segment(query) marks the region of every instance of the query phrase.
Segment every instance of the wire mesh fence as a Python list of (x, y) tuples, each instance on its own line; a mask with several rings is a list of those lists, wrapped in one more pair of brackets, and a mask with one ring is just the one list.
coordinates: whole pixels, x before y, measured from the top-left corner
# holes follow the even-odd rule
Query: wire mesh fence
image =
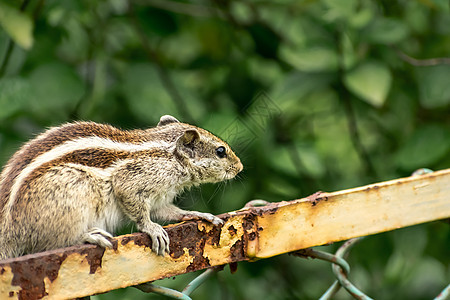
[[(309, 258), (322, 260), (331, 263), (332, 270), (337, 280), (317, 299), (324, 300), (331, 300), (342, 287), (355, 299), (368, 300), (373, 299), (355, 286), (349, 277), (350, 273), (350, 266), (346, 259), (353, 247), (366, 237), (358, 237), (347, 241), (333, 254), (311, 248), (298, 250), (290, 253), (290, 255), (307, 259)], [(192, 292), (206, 282), (210, 277), (223, 270), (224, 266), (220, 266), (208, 269), (199, 275), (193, 280), (180, 292), (176, 290), (164, 287), (151, 283), (145, 283), (135, 287), (146, 293), (154, 293), (175, 299), (192, 300), (190, 296)], [(450, 283), (433, 299), (436, 300), (444, 300), (450, 298)]]

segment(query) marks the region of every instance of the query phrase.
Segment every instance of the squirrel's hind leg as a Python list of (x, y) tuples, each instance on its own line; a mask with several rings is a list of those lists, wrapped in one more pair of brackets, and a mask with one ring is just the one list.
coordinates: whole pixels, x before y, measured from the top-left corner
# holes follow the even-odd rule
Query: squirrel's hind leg
[(105, 248), (113, 248), (113, 246), (110, 240), (114, 237), (111, 234), (104, 230), (96, 227), (92, 227), (94, 228), (89, 229), (89, 231), (83, 234), (81, 238), (82, 242), (98, 245)]

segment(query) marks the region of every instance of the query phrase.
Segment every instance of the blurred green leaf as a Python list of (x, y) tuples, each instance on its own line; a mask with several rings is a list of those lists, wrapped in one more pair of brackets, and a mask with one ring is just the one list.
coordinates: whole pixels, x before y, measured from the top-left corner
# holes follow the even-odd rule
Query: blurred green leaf
[(317, 90), (325, 90), (332, 80), (332, 76), (321, 74), (313, 74), (295, 71), (294, 72), (288, 73), (280, 80), (273, 85), (273, 91), (270, 92), (272, 98), (276, 100), (279, 105), (284, 109), (292, 111), (292, 109), (299, 110), (303, 108), (304, 104), (298, 105), (300, 99), (302, 99), (311, 93)]
[(325, 19), (332, 22), (341, 19), (347, 19), (353, 15), (354, 15), (356, 9), (358, 5), (358, 0), (343, 0), (339, 1), (327, 0), (322, 1), (326, 9), (326, 11), (323, 16)]
[(21, 110), (26, 104), (29, 100), (31, 95), (31, 91), (29, 81), (25, 79), (18, 77), (13, 78), (6, 78), (0, 81), (0, 120), (1, 120), (10, 116)]
[(369, 25), (364, 36), (368, 40), (372, 42), (391, 45), (398, 43), (403, 40), (408, 36), (409, 32), (409, 28), (402, 22), (396, 19), (390, 18), (376, 18), (373, 23)]
[(415, 70), (417, 81), (419, 88), (420, 95), (419, 99), (422, 106), (429, 109), (437, 108), (445, 106), (450, 104), (450, 66), (446, 65), (439, 65), (437, 66), (423, 67), (417, 68)]
[(436, 125), (428, 125), (418, 129), (402, 146), (399, 150), (396, 156), (398, 166), (404, 170), (413, 171), (416, 169), (424, 167), (431, 167), (441, 159), (442, 159), (450, 152), (450, 136), (448, 131), (440, 126)]
[(3, 2), (0, 2), (0, 24), (8, 34), (12, 38), (16, 44), (25, 49), (30, 49), (33, 44), (33, 37), (32, 33), (33, 29), (33, 23), (31, 19), (28, 15), (9, 5)]
[(178, 111), (166, 89), (162, 85), (156, 69), (152, 64), (144, 63), (130, 65), (125, 72), (121, 87), (123, 93), (127, 100), (131, 110), (135, 116), (146, 122), (156, 122), (162, 115), (169, 114), (177, 116)]
[(29, 101), (30, 107), (28, 107), (30, 113), (41, 118), (50, 118), (54, 120), (58, 120), (67, 118), (79, 101), (85, 91), (84, 85), (79, 77), (72, 68), (60, 63), (41, 64), (35, 69), (31, 73), (29, 77), (33, 93)]
[(363, 100), (376, 107), (381, 107), (384, 103), (391, 87), (392, 77), (388, 67), (384, 63), (373, 61), (365, 62), (347, 73), (344, 78), (344, 83), (349, 90), (357, 96), (362, 98)]
[(354, 45), (351, 39), (348, 35), (344, 34), (343, 34), (340, 41), (341, 45), (342, 67), (346, 70), (348, 70), (352, 68), (356, 65), (358, 61), (358, 57), (356, 52), (354, 48)]
[(298, 150), (297, 152), (304, 168), (304, 172), (311, 176), (315, 178), (323, 177), (326, 171), (326, 168), (320, 156), (319, 155), (317, 150), (310, 145), (306, 145), (302, 143), (302, 144), (298, 146)]
[(287, 174), (294, 176), (298, 175), (298, 171), (295, 166), (292, 159), (291, 155), (289, 151), (290, 150), (285, 147), (278, 147), (273, 150), (272, 149), (273, 156), (269, 158), (270, 160), (271, 165), (276, 169)]
[(431, 0), (429, 3), (429, 5), (431, 5), (435, 7), (435, 8), (443, 11), (448, 13), (450, 12), (450, 8), (449, 4), (447, 0)]
[(418, 2), (412, 1), (408, 1), (405, 6), (405, 24), (411, 28), (411, 30), (422, 34), (425, 34), (429, 27), (433, 25), (428, 22), (429, 11), (423, 9), (422, 4)]
[(264, 180), (268, 190), (269, 191), (275, 194), (280, 198), (283, 198), (292, 197), (292, 195), (296, 195), (298, 192), (298, 187), (294, 186), (286, 181), (281, 179), (279, 176), (272, 176), (268, 175)]
[(293, 65), (296, 69), (307, 72), (330, 71), (334, 71), (338, 69), (338, 57), (335, 49), (327, 47), (319, 46), (315, 47), (311, 47), (300, 49), (292, 48), (288, 46), (282, 46), (280, 56)]
[(351, 16), (349, 20), (349, 24), (354, 28), (360, 29), (361, 28), (365, 27), (369, 22), (373, 20), (374, 16), (374, 11), (371, 9), (367, 8), (363, 8)]

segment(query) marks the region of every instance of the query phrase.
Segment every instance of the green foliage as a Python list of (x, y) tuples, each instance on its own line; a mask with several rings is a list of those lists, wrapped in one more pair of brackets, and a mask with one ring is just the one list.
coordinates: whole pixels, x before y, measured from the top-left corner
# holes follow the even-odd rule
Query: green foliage
[[(450, 167), (450, 58), (450, 8), (447, 0), (413, 1), (324, 0), (306, 1), (147, 1), (95, 0), (51, 1), (33, 0), (23, 2), (0, 0), (0, 160), (3, 165), (20, 144), (49, 126), (73, 120), (88, 119), (127, 128), (154, 126), (162, 114), (172, 114), (181, 120), (194, 123), (227, 139), (242, 159), (246, 171), (230, 184), (207, 185), (180, 196), (181, 206), (216, 213), (239, 209), (249, 200), (257, 198), (279, 201), (304, 197), (319, 190), (333, 191), (409, 175), (417, 168), (425, 167), (437, 170)], [(430, 299), (436, 295), (450, 280), (450, 230), (448, 224), (437, 222), (370, 237), (354, 248), (350, 256), (351, 277), (358, 287), (376, 299)], [(232, 299), (317, 299), (333, 281), (329, 264), (283, 256), (240, 266), (237, 273), (222, 272), (194, 293), (195, 299), (227, 298)], [(99, 299), (122, 299), (157, 298), (132, 289), (126, 289), (95, 297)], [(196, 275), (188, 274), (160, 284), (179, 289)], [(335, 299), (348, 299), (346, 293), (341, 291)], [(326, 251), (334, 251), (337, 246), (326, 246)]]
[(363, 64), (358, 66), (353, 70), (347, 73), (344, 78), (344, 82), (348, 89), (363, 100), (376, 107), (381, 107), (384, 103), (391, 86), (392, 78), (388, 67), (381, 63), (369, 61)]
[(432, 109), (450, 105), (450, 66), (445, 66), (439, 65), (437, 66), (433, 66), (421, 68), (416, 71), (417, 80), (419, 83), (419, 88), (420, 102), (423, 107)]
[(32, 21), (30, 17), (23, 13), (18, 9), (12, 7), (6, 3), (0, 2), (0, 24), (13, 40), (20, 46), (25, 49), (29, 49), (33, 44), (33, 34), (32, 36), (33, 25)]

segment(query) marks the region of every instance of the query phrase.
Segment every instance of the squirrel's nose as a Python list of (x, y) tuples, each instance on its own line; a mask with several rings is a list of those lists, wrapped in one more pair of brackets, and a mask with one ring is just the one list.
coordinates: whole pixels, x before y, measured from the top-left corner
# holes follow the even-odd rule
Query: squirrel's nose
[(243, 165), (240, 160), (239, 162), (238, 160), (237, 169), (238, 170), (237, 173), (240, 173), (243, 169)]

